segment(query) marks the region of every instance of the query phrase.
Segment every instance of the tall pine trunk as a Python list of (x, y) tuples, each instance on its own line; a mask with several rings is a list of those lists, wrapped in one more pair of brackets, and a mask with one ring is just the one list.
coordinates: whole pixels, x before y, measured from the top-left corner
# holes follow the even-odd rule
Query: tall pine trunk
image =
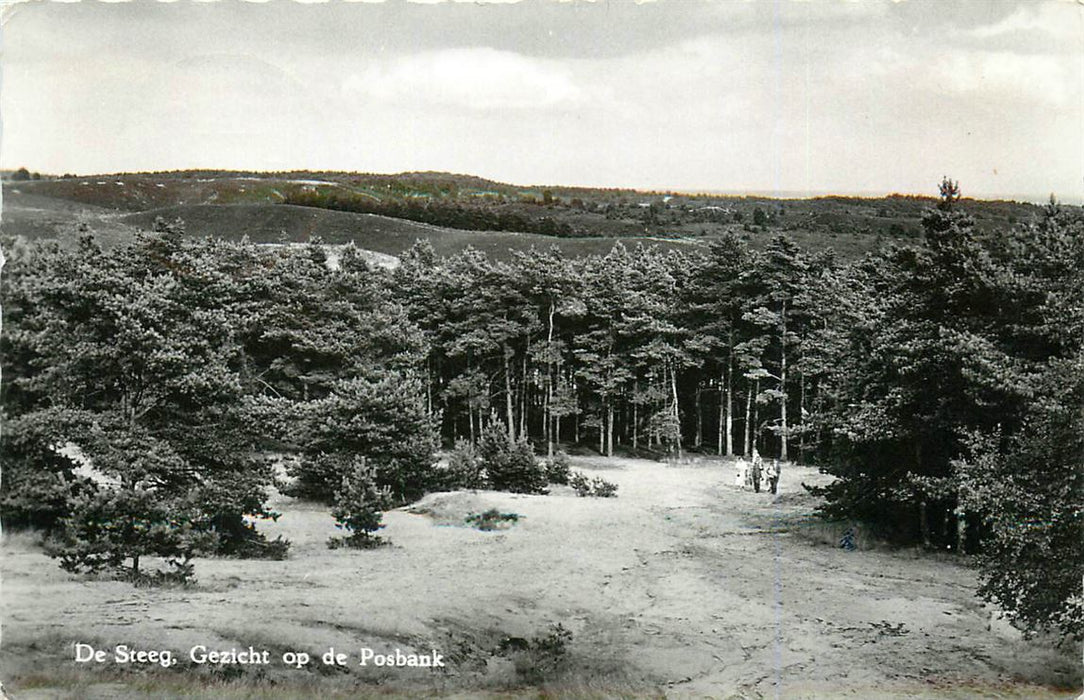
[(510, 365), (511, 355), (511, 350), (506, 342), (503, 346), (505, 387), (507, 430), (509, 439), (514, 441), (516, 437), (514, 418), (513, 397), (511, 382), (511, 369)]
[(726, 455), (731, 457), (734, 453), (733, 436), (733, 389), (732, 385), (733, 371), (733, 330), (731, 329), (729, 333), (728, 364), (726, 378)]
[(614, 428), (614, 403), (612, 397), (608, 400), (607, 415), (607, 437), (606, 454), (609, 458), (613, 456)]
[(520, 388), (520, 412), (519, 431), (521, 440), (526, 440), (528, 436), (529, 428), (528, 414), (529, 410), (528, 397), (529, 390), (528, 377), (528, 359), (530, 352), (530, 337), (528, 336), (527, 343), (527, 347), (523, 357)]
[(702, 394), (702, 382), (698, 381), (695, 392), (696, 428), (694, 443), (695, 448), (700, 449), (702, 445), (703, 427)]
[[(759, 450), (758, 446), (760, 435), (759, 408), (759, 403), (755, 400), (759, 395), (759, 378), (754, 381), (754, 390), (753, 395), (754, 399), (752, 408), (753, 410), (752, 421), (753, 435), (752, 433), (753, 447)], [(752, 454), (752, 449), (749, 453)]]
[(547, 443), (547, 456), (552, 458), (554, 453), (554, 437), (551, 422), (553, 418), (551, 414), (551, 407), (553, 395), (554, 370), (553, 345), (555, 303), (551, 300), (548, 311), (546, 386), (546, 391), (544, 412), (545, 430), (545, 436)]
[(599, 414), (599, 423), (598, 427), (599, 433), (599, 446), (598, 451), (600, 455), (605, 455), (605, 412), (604, 407), (600, 407)]
[(747, 399), (745, 413), (745, 423), (743, 453), (747, 457), (751, 456), (752, 404), (753, 400), (752, 385), (751, 381), (747, 380), (747, 391), (746, 395)]
[(929, 523), (927, 512), (928, 507), (926, 500), (921, 500), (919, 504), (919, 508), (920, 530), (924, 547), (928, 549), (931, 547), (931, 541)]
[(786, 343), (787, 325), (787, 314), (786, 303), (784, 299), (782, 306), (781, 366), (780, 377), (780, 390), (782, 394), (781, 403), (781, 446), (780, 457), (781, 461), (788, 461), (788, 434), (787, 395), (787, 347)]
[(725, 421), (727, 417), (726, 404), (728, 396), (724, 373), (721, 370), (718, 381), (719, 393), (719, 398), (717, 428), (717, 454), (721, 457), (724, 453), (724, 446), (726, 438), (725, 433), (726, 428)]
[(678, 395), (676, 377), (676, 366), (670, 372), (672, 395), (672, 408), (674, 420), (676, 427), (676, 443), (678, 459), (682, 459), (682, 433), (680, 421), (680, 414), (678, 400)]
[(550, 410), (551, 392), (547, 385), (547, 392), (543, 399), (543, 424), (542, 429), (543, 433), (543, 437), (547, 445), (547, 457), (553, 457), (553, 444), (552, 421)]
[(800, 396), (799, 407), (800, 411), (799, 416), (800, 421), (799, 436), (799, 463), (805, 463), (805, 428), (806, 402), (806, 385), (805, 374), (803, 370), (799, 377), (799, 392)]
[[(561, 430), (562, 416), (558, 415), (556, 416), (552, 416), (553, 420), (553, 434), (555, 445), (559, 447), (561, 438)], [(555, 380), (561, 382), (563, 382), (559, 360), (558, 362)], [(552, 408), (551, 410), (551, 416), (552, 414)]]

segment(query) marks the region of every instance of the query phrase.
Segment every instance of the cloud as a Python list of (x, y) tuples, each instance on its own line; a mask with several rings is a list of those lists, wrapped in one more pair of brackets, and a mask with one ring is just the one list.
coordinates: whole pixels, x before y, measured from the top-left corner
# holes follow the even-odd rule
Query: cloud
[(342, 90), (348, 95), (359, 95), (385, 102), (420, 102), (433, 105), (478, 110), (533, 109), (573, 106), (583, 98), (568, 69), (553, 61), (528, 57), (512, 52), (483, 47), (473, 47), (432, 51), (400, 58), (389, 63), (378, 65), (345, 80)]
[(1045, 33), (1055, 37), (1078, 37), (1080, 30), (1080, 9), (1067, 2), (1048, 2), (1021, 6), (1016, 11), (994, 23), (979, 26), (969, 31), (969, 35), (982, 40), (1023, 33), (1036, 32)]
[(973, 51), (957, 50), (938, 58), (927, 70), (938, 89), (962, 95), (980, 95), (997, 98), (1057, 105), (1065, 104), (1080, 88), (1079, 84), (1074, 86), (1070, 70), (1063, 58), (1046, 55), (1022, 55), (1011, 52)]

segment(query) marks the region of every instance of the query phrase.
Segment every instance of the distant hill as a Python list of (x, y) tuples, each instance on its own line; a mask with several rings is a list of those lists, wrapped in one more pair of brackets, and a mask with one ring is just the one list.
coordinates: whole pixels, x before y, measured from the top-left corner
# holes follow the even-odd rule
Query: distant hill
[[(303, 242), (316, 237), (329, 244), (354, 243), (357, 247), (389, 255), (397, 255), (421, 239), (429, 239), (438, 255), (452, 255), (469, 246), (482, 250), (493, 257), (505, 258), (510, 250), (525, 250), (556, 245), (568, 255), (605, 254), (620, 239), (613, 237), (585, 238), (553, 238), (537, 234), (497, 231), (472, 231), (441, 227), (379, 215), (328, 210), (290, 205), (239, 204), (235, 205), (182, 205), (126, 215), (120, 220), (137, 229), (150, 229), (156, 217), (183, 220), (189, 233), (239, 240), (245, 236), (257, 243)], [(697, 242), (641, 239), (644, 243), (660, 243), (667, 247), (684, 247)]]
[[(414, 172), (391, 175), (330, 172), (257, 173), (221, 171), (182, 171), (155, 173), (127, 173), (4, 182), (1, 233), (73, 242), (82, 231), (93, 231), (108, 245), (152, 226), (156, 217), (184, 219), (188, 233), (237, 239), (247, 235), (253, 242), (303, 242), (316, 235), (328, 243), (354, 242), (358, 247), (396, 256), (420, 238), (429, 238), (439, 254), (451, 254), (470, 245), (502, 258), (512, 249), (557, 245), (570, 256), (608, 251), (616, 240), (678, 248), (703, 245), (727, 231), (740, 232), (756, 246), (782, 231), (810, 250), (833, 247), (842, 258), (853, 258), (894, 241), (918, 241), (922, 211), (936, 203), (932, 198), (895, 195), (879, 198), (831, 197), (779, 200), (767, 198), (589, 188), (517, 186), (468, 175), (433, 172)], [(1039, 207), (1028, 203), (963, 200), (960, 205), (974, 215), (979, 229), (991, 230), (1023, 223), (1038, 215)]]

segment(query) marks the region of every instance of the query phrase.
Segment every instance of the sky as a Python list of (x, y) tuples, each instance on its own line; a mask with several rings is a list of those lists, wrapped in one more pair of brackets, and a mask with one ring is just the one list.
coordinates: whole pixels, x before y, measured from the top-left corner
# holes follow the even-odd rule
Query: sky
[(1084, 5), (1070, 0), (742, 1), (725, 0), (456, 2), (156, 2), (34, 2), (4, 6), (0, 54), (0, 167), (77, 174), (193, 168), (383, 172), (433, 170), (472, 174), (522, 185), (575, 185), (685, 191), (934, 195), (943, 175), (958, 179), (966, 196), (1044, 199), (1051, 194), (1078, 204), (1084, 197)]

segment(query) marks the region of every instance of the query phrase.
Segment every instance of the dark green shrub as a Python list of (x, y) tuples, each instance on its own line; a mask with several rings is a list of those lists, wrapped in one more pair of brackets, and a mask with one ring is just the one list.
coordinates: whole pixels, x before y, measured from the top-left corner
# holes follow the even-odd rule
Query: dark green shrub
[(226, 470), (215, 474), (196, 487), (200, 508), (210, 523), (210, 527), (220, 537), (215, 555), (243, 558), (285, 560), (290, 542), (279, 536), (270, 541), (256, 527), (256, 518), (277, 521), (280, 514), (264, 506), (268, 497), (266, 487), (274, 479), (270, 462), (252, 459), (249, 469)]
[(74, 483), (64, 479), (62, 475), (45, 471), (37, 471), (7, 462), (4, 466), (2, 492), (0, 496), (0, 518), (4, 530), (16, 528), (29, 527), (53, 530), (66, 515), (70, 514), (70, 496), (82, 481)]
[(419, 385), (416, 377), (386, 371), (368, 379), (358, 378), (336, 382), (328, 396), (317, 400), (299, 403), (292, 409), (297, 417), (296, 441), (300, 443), (303, 458), (288, 471), (296, 479), (289, 494), (331, 503), (344, 475), (349, 472), (354, 459), (363, 455), (375, 470), (377, 485), (388, 487), (393, 503), (405, 503), (416, 499), (433, 488), (435, 439), (431, 422), (419, 397)]
[[(213, 553), (218, 543), (218, 537), (203, 514), (196, 499), (191, 497), (170, 497), (156, 489), (137, 487), (130, 488), (108, 488), (73, 498), (71, 514), (62, 520), (60, 530), (46, 542), (46, 553), (60, 560), (61, 568), (74, 573), (114, 573), (138, 583), (171, 582), (190, 582), (194, 572), (191, 561), (194, 557)], [(139, 568), (144, 557), (160, 557), (168, 567), (167, 571), (144, 571)]]
[(293, 480), (283, 486), (281, 490), (284, 494), (292, 497), (329, 503), (333, 501), (336, 492), (341, 485), (350, 463), (350, 456), (343, 453), (321, 453), (312, 455), (303, 454), (287, 466), (286, 471)]
[(351, 532), (348, 536), (330, 539), (327, 545), (331, 548), (347, 547), (365, 549), (379, 546), (385, 542), (373, 533), (384, 527), (382, 520), (383, 510), (390, 506), (391, 497), (389, 488), (377, 486), (375, 468), (368, 466), (362, 457), (355, 461), (352, 469), (342, 479), (341, 485), (335, 496), (332, 514), (336, 521), (336, 527)]
[(469, 489), (480, 489), (486, 487), (486, 481), (480, 457), (468, 440), (459, 439), (449, 456), (448, 465), (444, 473), (442, 487), (448, 490)]
[(589, 478), (581, 472), (571, 472), (568, 482), (568, 485), (572, 487), (580, 497), (599, 497), (604, 498), (615, 497), (619, 486), (599, 477)]
[(2, 416), (3, 429), (0, 435), (0, 463), (3, 469), (3, 477), (0, 481), (0, 519), (4, 529), (30, 527), (49, 531), (58, 527), (61, 520), (71, 513), (71, 498), (81, 493), (92, 491), (94, 486), (90, 479), (76, 475), (77, 461), (54, 447), (62, 442), (65, 430), (56, 427), (79, 422), (71, 413), (57, 408), (20, 415), (10, 415), (6, 409)]
[(591, 496), (602, 498), (616, 497), (618, 486), (611, 482), (605, 480), (599, 477), (597, 477), (591, 480)]
[(571, 469), (571, 463), (567, 454), (563, 452), (558, 452), (552, 457), (547, 459), (544, 464), (546, 473), (546, 477), (549, 483), (565, 485), (569, 484), (569, 480)]
[(568, 482), (568, 485), (573, 488), (579, 497), (586, 497), (590, 495), (591, 489), (590, 482), (587, 476), (581, 472), (571, 472)]
[(503, 425), (494, 420), (484, 431), (479, 442), (478, 453), (482, 466), (485, 470), (489, 486), (494, 489), (519, 493), (543, 493), (546, 485), (546, 475), (544, 469), (535, 458), (530, 443), (525, 439), (513, 439), (507, 433)]

